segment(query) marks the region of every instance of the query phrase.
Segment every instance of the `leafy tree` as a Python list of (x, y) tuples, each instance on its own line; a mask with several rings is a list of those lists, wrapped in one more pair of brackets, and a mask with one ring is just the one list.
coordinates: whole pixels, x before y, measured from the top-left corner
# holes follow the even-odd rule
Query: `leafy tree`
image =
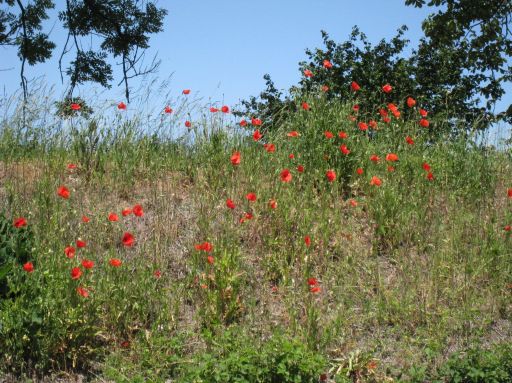
[(503, 85), (512, 81), (512, 2), (508, 0), (405, 0), (406, 5), (438, 7), (437, 11), (429, 16), (422, 25), (425, 36), (420, 43), (417, 56), (417, 65), (424, 81), (427, 73), (435, 78), (428, 82), (444, 85), (446, 90), (445, 102), (456, 105), (456, 110), (462, 109), (460, 103), (466, 106), (470, 115), (481, 114), (486, 122), (502, 119), (512, 122), (512, 103), (505, 112), (494, 116), (494, 108), (497, 100), (501, 99), (505, 92)]
[[(59, 68), (63, 78), (62, 60), (67, 53), (74, 51), (76, 56), (65, 71), (70, 80), (70, 85), (67, 98), (71, 100), (75, 87), (86, 82), (94, 82), (108, 88), (113, 78), (112, 66), (108, 61), (108, 57), (119, 58), (122, 69), (122, 78), (118, 85), (124, 84), (126, 100), (130, 99), (129, 80), (134, 77), (155, 71), (159, 65), (155, 57), (148, 66), (144, 66), (145, 51), (149, 46), (149, 35), (163, 31), (163, 20), (167, 11), (156, 6), (155, 2), (143, 0), (66, 0), (64, 9), (59, 12), (59, 18), (69, 33), (59, 59)], [(0, 10), (0, 45), (17, 46), (21, 63), (21, 76), (25, 99), (27, 95), (27, 82), (25, 76), (25, 64), (34, 65), (50, 58), (56, 46), (42, 30), (44, 20), (48, 19), (47, 10), (55, 8), (55, 3), (50, 0), (34, 0), (30, 1), (14, 0), (0, 0), (0, 4), (6, 4), (5, 8)], [(89, 48), (83, 40), (95, 36)]]

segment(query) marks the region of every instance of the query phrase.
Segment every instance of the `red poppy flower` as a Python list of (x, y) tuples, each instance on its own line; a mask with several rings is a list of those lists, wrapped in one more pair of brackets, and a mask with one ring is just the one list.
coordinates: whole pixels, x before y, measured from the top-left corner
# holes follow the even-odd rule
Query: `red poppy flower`
[(295, 157), (296, 156), (292, 153), (290, 153), (288, 157), (290, 159), (294, 159)]
[(311, 239), (309, 235), (306, 235), (304, 238), (304, 242), (307, 247), (310, 247), (311, 243)]
[(214, 107), (210, 107), (210, 111), (211, 113), (215, 113), (219, 111), (220, 110)]
[(109, 264), (114, 267), (118, 267), (121, 266), (122, 262), (121, 260), (116, 258), (113, 258), (109, 260)]
[(363, 122), (359, 122), (358, 125), (360, 130), (362, 131), (366, 131), (368, 129), (368, 125), (367, 124)]
[(333, 133), (329, 131), (326, 131), (325, 130), (324, 135), (327, 139), (331, 139), (334, 138), (334, 134)]
[(510, 188), (507, 190), (507, 194), (509, 198), (512, 198), (512, 188)]
[(15, 228), (19, 228), (27, 226), (27, 222), (25, 218), (21, 217), (18, 218), (17, 218), (13, 221), (13, 225)]
[(257, 198), (256, 194), (251, 192), (246, 195), (246, 199), (251, 202), (255, 202), (257, 199)]
[(394, 153), (390, 153), (386, 155), (386, 161), (393, 162), (399, 161), (398, 160), (398, 156)]
[(68, 199), (70, 196), (70, 192), (68, 188), (64, 186), (60, 186), (57, 190), (57, 194), (61, 197), (65, 199)]
[(428, 180), (430, 181), (434, 180), (434, 176), (432, 172), (428, 172), (427, 177)]
[(397, 110), (393, 110), (392, 112), (394, 116), (394, 117), (398, 119), (401, 115), (401, 113)]
[(382, 88), (382, 90), (386, 93), (390, 93), (392, 90), (393, 89), (391, 85), (389, 84), (385, 84)]
[(254, 141), (258, 141), (263, 137), (260, 131), (259, 130), (255, 130), (253, 134), (253, 139)]
[(406, 136), (406, 140), (407, 144), (412, 145), (414, 145), (414, 141), (410, 136)]
[(159, 270), (155, 270), (153, 274), (154, 277), (158, 279), (161, 278), (161, 271)]
[(240, 164), (241, 160), (241, 153), (237, 151), (233, 153), (230, 159), (232, 165), (236, 166)]
[(299, 165), (297, 166), (297, 170), (299, 173), (303, 173), (304, 171), (304, 167), (303, 165)]
[(269, 202), (269, 207), (272, 209), (276, 209), (277, 207), (277, 201), (276, 201), (272, 199)]
[(329, 170), (326, 172), (326, 176), (329, 182), (333, 182), (336, 178), (336, 174), (333, 170)]
[(352, 199), (351, 200), (350, 198), (349, 203), (352, 207), (356, 207), (358, 206), (358, 202), (356, 200)]
[(343, 144), (340, 146), (340, 150), (344, 155), (348, 155), (350, 152), (350, 151), (345, 144)]
[(384, 109), (381, 108), (379, 111), (379, 112), (381, 116), (382, 117), (386, 117), (388, 116), (388, 112)]
[(383, 120), (384, 123), (390, 123), (391, 121), (392, 120), (388, 117), (384, 117)]
[(390, 104), (389, 102), (387, 106), (390, 111), (397, 111), (398, 109), (398, 108), (395, 104), (391, 103)]
[(246, 127), (248, 123), (247, 122), (246, 120), (241, 120), (239, 123), (240, 126), (242, 127)]
[(83, 223), (87, 223), (91, 221), (90, 220), (87, 216), (83, 215), (85, 216), (82, 216), (82, 221)]
[(308, 103), (306, 102), (302, 102), (302, 109), (307, 110), (305, 111), (310, 110), (310, 107)]
[(328, 92), (330, 88), (328, 87), (330, 86), (324, 85), (321, 87), (321, 90), (324, 92)]
[(71, 107), (72, 110), (77, 111), (81, 109), (81, 106), (80, 105), (76, 103), (72, 103), (70, 107)]
[(71, 271), (71, 277), (74, 281), (75, 280), (79, 279), (82, 274), (82, 272), (80, 268), (78, 267), (74, 267)]
[(416, 104), (416, 100), (411, 97), (408, 97), (406, 102), (408, 107), (411, 108), (415, 106)]
[(207, 261), (208, 263), (213, 265), (214, 263), (214, 257), (210, 255), (208, 256), (207, 257)]
[(185, 121), (184, 125), (186, 126), (184, 127), (190, 128), (191, 126), (191, 122), (187, 120), (188, 121)]
[(344, 139), (348, 138), (347, 132), (346, 134), (344, 131), (342, 131), (338, 133), (338, 137), (342, 139)]
[(374, 154), (370, 156), (370, 160), (375, 163), (379, 162), (380, 161), (380, 157), (378, 157), (378, 156)]
[(134, 215), (138, 217), (142, 217), (144, 214), (142, 206), (140, 204), (136, 204), (138, 205), (133, 206), (132, 211)]
[(120, 102), (117, 106), (119, 110), (126, 110), (127, 107), (125, 103), (124, 102)]
[(86, 247), (86, 242), (82, 240), (77, 240), (76, 242), (76, 246), (79, 248), (83, 248)]
[(352, 81), (351, 85), (351, 89), (355, 92), (360, 90), (360, 87), (358, 83), (354, 81)]
[(225, 105), (221, 107), (221, 111), (224, 113), (229, 113), (230, 110), (228, 106)]
[(429, 122), (428, 120), (423, 118), (424, 119), (421, 119), (419, 123), (422, 127), (427, 128), (429, 127)]
[(123, 235), (122, 240), (123, 245), (127, 247), (132, 247), (135, 241), (135, 240), (134, 236), (130, 233), (129, 232), (125, 232)]
[(261, 119), (256, 118), (252, 118), (251, 120), (251, 124), (254, 126), (261, 126), (262, 124), (262, 123)]
[(123, 212), (121, 212), (123, 217), (125, 217), (131, 214), (132, 213), (132, 209), (128, 208), (126, 208), (121, 211)]
[(167, 114), (169, 114), (173, 112), (173, 110), (170, 106), (166, 106), (164, 109), (164, 112)]
[(318, 284), (318, 280), (315, 278), (308, 278), (307, 282), (309, 286), (316, 286)]
[(357, 174), (362, 175), (364, 172), (363, 168), (357, 168), (356, 170)]
[(182, 94), (186, 95), (190, 94), (190, 89), (184, 89), (182, 92)]
[(422, 117), (426, 117), (428, 114), (429, 113), (425, 110), (424, 109), (420, 109), (419, 112)]
[(358, 112), (360, 110), (360, 106), (357, 104), (352, 107), (352, 108), (354, 112)]
[(370, 182), (370, 185), (379, 186), (381, 186), (382, 182), (377, 176), (373, 176)]
[(422, 167), (425, 171), (429, 172), (431, 170), (431, 166), (427, 163), (425, 161), (422, 165)]
[(85, 259), (83, 260), (82, 261), (82, 265), (85, 269), (89, 269), (93, 268), (94, 264), (95, 263), (91, 260)]
[(507, 225), (504, 227), (504, 231), (508, 232), (512, 231), (512, 227), (511, 225)]
[(292, 179), (292, 175), (289, 169), (283, 169), (280, 175), (282, 183), (283, 182), (290, 182)]
[(315, 287), (311, 287), (310, 290), (311, 293), (317, 293), (321, 292), (321, 287), (317, 286), (313, 286)]
[(333, 66), (333, 64), (328, 60), (324, 60), (323, 63), (323, 67), (327, 69), (331, 69)]
[(268, 153), (272, 153), (275, 152), (275, 145), (270, 143), (269, 144), (265, 144), (263, 145), (265, 149)]
[(64, 250), (64, 252), (67, 258), (71, 259), (74, 258), (76, 251), (74, 247), (72, 246), (67, 246)]
[(303, 71), (305, 72), (304, 73), (305, 77), (309, 77), (307, 78), (313, 77), (313, 72), (312, 74), (311, 70), (307, 69)]
[(388, 172), (394, 172), (395, 170), (395, 168), (394, 167), (389, 165), (387, 168)]
[(115, 222), (119, 220), (119, 219), (118, 215), (114, 213), (110, 213), (108, 217), (108, 220), (112, 222)]
[(67, 165), (67, 169), (72, 170), (76, 169), (77, 167), (77, 165), (72, 163), (70, 163)]
[(371, 120), (369, 121), (369, 125), (372, 129), (376, 130), (378, 129), (378, 125), (376, 121), (375, 120)]
[(30, 273), (34, 271), (34, 267), (32, 263), (33, 262), (26, 262), (23, 266), (24, 271), (27, 271), (25, 272)]
[(299, 137), (300, 135), (301, 134), (297, 131), (290, 131), (292, 132), (288, 132), (287, 135), (289, 137)]
[(78, 295), (83, 296), (81, 297), (87, 298), (89, 295), (89, 291), (82, 287), (77, 287), (76, 292), (77, 290)]
[(199, 251), (211, 252), (213, 250), (213, 246), (211, 243), (207, 242), (203, 242), (203, 243), (195, 245), (195, 249)]
[(226, 201), (226, 206), (230, 209), (235, 209), (236, 205), (235, 204), (232, 200), (228, 198)]

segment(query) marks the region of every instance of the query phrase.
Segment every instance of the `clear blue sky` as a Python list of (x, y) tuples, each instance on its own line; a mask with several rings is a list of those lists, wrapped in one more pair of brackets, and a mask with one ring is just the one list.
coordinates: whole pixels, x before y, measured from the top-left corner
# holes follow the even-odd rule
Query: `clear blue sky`
[[(215, 2), (203, 0), (160, 0), (159, 5), (168, 10), (163, 32), (151, 38), (148, 56), (157, 53), (162, 62), (158, 74), (163, 79), (173, 74), (170, 84), (173, 96), (178, 96), (185, 87), (192, 89), (194, 96), (212, 100), (232, 106), (251, 95), (257, 95), (264, 87), (263, 74), (270, 73), (278, 89), (287, 89), (299, 80), (298, 62), (306, 58), (304, 50), (321, 46), (321, 30), (326, 30), (335, 41), (345, 41), (354, 25), (358, 25), (372, 43), (393, 36), (400, 25), (405, 24), (410, 28), (406, 35), (413, 47), (422, 35), (421, 23), (432, 10), (427, 8), (420, 9), (405, 6), (403, 0), (219, 0)], [(27, 68), (27, 78), (32, 78), (44, 75), (48, 84), (56, 84), (57, 96), (63, 92), (57, 62), (65, 37), (54, 10), (47, 25), (52, 30), (51, 37), (58, 45), (53, 58), (46, 63)], [(0, 87), (8, 94), (19, 88), (19, 62), (13, 48), (0, 47), (0, 69), (15, 68), (9, 71), (0, 71)], [(123, 100), (123, 89), (116, 85), (120, 78), (118, 70), (113, 89), (102, 96), (114, 100)], [(87, 99), (92, 94), (85, 86), (77, 92)], [(56, 0), (56, 9), (61, 9), (65, 0)], [(501, 105), (507, 105), (507, 95)], [(135, 89), (138, 81), (132, 80)], [(155, 105), (159, 104), (159, 100), (152, 100)], [(72, 59), (72, 54), (66, 58)]]
[[(320, 30), (325, 30), (337, 41), (346, 40), (353, 26), (357, 24), (373, 43), (392, 36), (400, 25), (407, 24), (409, 28), (408, 36), (414, 44), (421, 36), (421, 23), (428, 11), (405, 6), (403, 0), (258, 0), (221, 0), (216, 2), (192, 0), (160, 0), (159, 5), (169, 10), (164, 25), (164, 32), (152, 37), (148, 57), (156, 53), (162, 62), (158, 75), (163, 78), (172, 74), (171, 86), (176, 96), (186, 87), (202, 97), (233, 105), (239, 100), (259, 93), (264, 87), (263, 75), (269, 72), (279, 88), (287, 88), (298, 81), (299, 75), (297, 63), (305, 58), (304, 49), (321, 46)], [(44, 75), (48, 84), (57, 84), (57, 95), (63, 90), (57, 68), (57, 60), (65, 38), (63, 31), (55, 17), (57, 12), (53, 12), (48, 27), (52, 29), (51, 37), (59, 46), (49, 62), (26, 69), (28, 79)], [(9, 94), (19, 87), (19, 62), (13, 49), (1, 47), (0, 69), (15, 68), (9, 71), (0, 71), (0, 86)], [(122, 89), (117, 87), (116, 83), (106, 97), (122, 99)], [(62, 9), (63, 0), (56, 0), (57, 9)]]

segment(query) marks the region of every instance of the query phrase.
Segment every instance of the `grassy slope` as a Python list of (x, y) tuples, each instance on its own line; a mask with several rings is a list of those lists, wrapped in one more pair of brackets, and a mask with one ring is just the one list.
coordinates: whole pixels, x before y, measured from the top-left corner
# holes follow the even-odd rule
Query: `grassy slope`
[[(209, 127), (209, 136), (197, 135), (193, 145), (178, 145), (142, 135), (128, 121), (111, 129), (112, 139), (103, 139), (95, 150), (88, 150), (99, 128), (59, 139), (46, 147), (18, 147), (5, 131), (0, 169), (2, 205), (9, 219), (24, 215), (36, 237), (33, 254), (35, 271), (29, 275), (19, 268), (10, 280), (19, 297), (3, 302), (0, 333), (1, 369), (28, 373), (50, 371), (84, 371), (117, 380), (151, 377), (156, 380), (182, 376), (183, 381), (200, 381), (200, 361), (205, 354), (220, 359), (231, 346), (240, 355), (252, 355), (245, 342), (266, 342), (272, 338), (301, 344), (314, 369), (353, 377), (364, 376), (367, 381), (383, 380), (385, 376), (406, 379), (433, 371), (454, 351), (477, 344), (484, 348), (511, 340), (512, 237), (502, 229), (512, 222), (512, 199), (507, 197), (512, 171), (510, 154), (477, 147), (467, 139), (450, 140), (439, 138), (442, 125), (434, 123), (428, 130), (417, 125), (417, 117), (381, 126), (371, 139), (347, 118), (351, 108), (312, 97), (310, 111), (299, 110), (279, 131), (267, 135), (262, 141), (275, 143), (276, 153), (269, 153), (250, 137)], [(140, 202), (145, 216), (121, 218), (119, 222), (108, 222), (107, 215)], [(96, 262), (78, 281), (71, 280), (69, 272), (85, 257)], [(89, 244), (70, 261), (62, 250), (80, 237)], [(123, 231), (134, 233), (137, 245), (128, 249), (119, 244)], [(56, 196), (55, 189), (64, 184), (72, 191), (68, 201)], [(214, 245), (211, 253), (195, 250), (194, 245), (207, 241)], [(312, 294), (307, 280), (316, 277), (322, 291)], [(236, 149), (241, 152), (241, 164), (233, 167), (229, 158)], [(86, 300), (75, 293), (78, 285), (88, 288), (90, 295)], [(292, 182), (281, 182), (281, 170), (291, 169)], [(435, 179), (429, 181), (421, 164), (428, 162)], [(114, 256), (124, 263), (117, 270), (107, 263)], [(338, 178), (329, 184), (324, 173), (334, 169)], [(385, 159), (387, 153), (397, 153), (399, 162), (389, 163)], [(380, 188), (369, 183), (373, 175), (383, 180)], [(344, 156), (338, 148), (344, 142), (352, 152)], [(245, 200), (248, 192), (257, 193), (256, 203)], [(247, 340), (235, 343), (229, 330)], [(234, 211), (226, 207), (227, 197), (237, 205)], [(336, 137), (342, 129), (350, 136), (346, 140)], [(66, 170), (67, 163), (78, 163), (77, 170)], [(287, 137), (288, 131), (300, 131), (300, 137)], [(369, 160), (372, 153), (381, 157), (377, 164)], [(240, 222), (245, 213), (252, 213), (253, 219)], [(330, 140), (323, 135), (327, 129), (336, 135)], [(415, 145), (407, 145), (405, 136), (414, 137)], [(278, 201), (276, 210), (269, 207), (270, 199)], [(306, 246), (304, 236), (311, 236), (311, 246)], [(161, 278), (154, 278), (154, 270), (161, 270)], [(214, 265), (207, 262), (207, 255), (213, 255)], [(85, 213), (92, 222), (80, 222)], [(295, 169), (303, 164), (303, 174)]]

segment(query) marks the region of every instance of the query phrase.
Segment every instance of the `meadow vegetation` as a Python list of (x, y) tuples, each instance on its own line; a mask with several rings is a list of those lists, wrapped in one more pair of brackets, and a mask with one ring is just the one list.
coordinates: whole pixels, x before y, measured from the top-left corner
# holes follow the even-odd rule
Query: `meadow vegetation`
[[(494, 148), (469, 129), (453, 130), (454, 122), (435, 118), (415, 100), (394, 100), (392, 88), (362, 89), (353, 85), (351, 99), (329, 99), (327, 89), (315, 89), (295, 100), (295, 108), (273, 130), (265, 130), (255, 115), (236, 121), (225, 108), (212, 109), (191, 121), (182, 140), (168, 132), (185, 123), (186, 113), (162, 112), (159, 130), (118, 104), (82, 118), (75, 104), (65, 119), (44, 119), (45, 109), (28, 111), (29, 120), (22, 124), (20, 113), (5, 114), (0, 130), (0, 372), (8, 379), (72, 378), (81, 375), (90, 381), (257, 382), (508, 382), (512, 380), (512, 150), (508, 147)], [(357, 113), (358, 92), (372, 92), (380, 98), (381, 110), (371, 116)]]

